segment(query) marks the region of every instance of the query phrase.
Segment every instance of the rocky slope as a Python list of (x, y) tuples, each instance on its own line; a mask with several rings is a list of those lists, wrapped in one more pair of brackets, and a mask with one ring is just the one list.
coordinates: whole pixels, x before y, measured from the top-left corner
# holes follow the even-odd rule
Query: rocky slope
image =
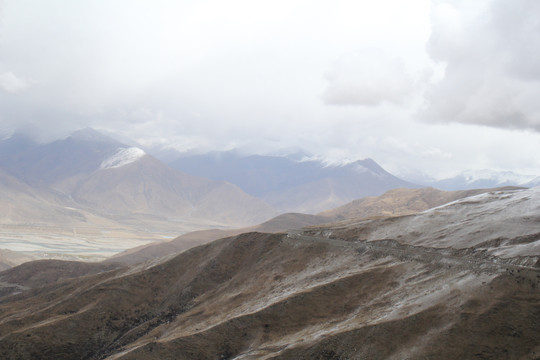
[(24, 285), (18, 268), (0, 274), (0, 282), (13, 288), (20, 281), (19, 294), (2, 297), (0, 304), (0, 357), (7, 359), (299, 359), (536, 359), (540, 354), (540, 284), (538, 216), (540, 212), (540, 189), (494, 192), (465, 199), (416, 215), (327, 225), (279, 234), (246, 233), (193, 248), (178, 255), (133, 266), (95, 270), (82, 277), (67, 278), (41, 286)]
[(349, 203), (334, 209), (322, 212), (318, 215), (329, 217), (335, 221), (356, 218), (399, 216), (412, 214), (430, 209), (456, 200), (491, 191), (504, 190), (515, 190), (524, 188), (511, 187), (488, 189), (490, 188), (455, 191), (444, 191), (433, 188), (411, 189), (394, 189), (376, 197), (367, 197), (355, 200)]
[(276, 217), (259, 225), (244, 228), (223, 230), (214, 229), (197, 231), (184, 234), (170, 241), (144, 245), (127, 250), (112, 257), (109, 261), (117, 261), (130, 264), (178, 252), (228, 236), (232, 236), (247, 232), (264, 232), (273, 233), (347, 219), (379, 218), (413, 214), (462, 198), (491, 191), (487, 189), (448, 192), (430, 188), (422, 189), (399, 189), (391, 190), (378, 197), (368, 197), (356, 200), (335, 209), (323, 212), (317, 215), (313, 215), (294, 213), (283, 214)]

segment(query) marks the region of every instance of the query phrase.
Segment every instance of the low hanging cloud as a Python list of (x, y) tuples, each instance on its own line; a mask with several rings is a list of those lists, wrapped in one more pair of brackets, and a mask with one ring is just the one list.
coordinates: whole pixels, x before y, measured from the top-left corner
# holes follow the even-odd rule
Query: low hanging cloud
[(372, 48), (347, 55), (336, 62), (332, 70), (326, 74), (327, 87), (322, 97), (325, 103), (331, 105), (352, 105), (377, 106), (385, 102), (400, 104), (410, 94), (413, 87), (413, 82), (407, 74), (403, 62), (396, 58), (390, 58), (379, 49)]
[(479, 2), (433, 1), (432, 18), (433, 29), (427, 49), (433, 60), (447, 64), (443, 79), (427, 88), (426, 95), (426, 106), (421, 116), (428, 121), (470, 123), (505, 128), (533, 129), (540, 132), (540, 46), (540, 16), (540, 2), (533, 0), (517, 0), (510, 2), (501, 0)]
[(28, 88), (28, 83), (24, 80), (18, 77), (12, 72), (7, 72), (0, 74), (0, 88), (3, 92), (14, 94), (18, 94), (22, 92)]

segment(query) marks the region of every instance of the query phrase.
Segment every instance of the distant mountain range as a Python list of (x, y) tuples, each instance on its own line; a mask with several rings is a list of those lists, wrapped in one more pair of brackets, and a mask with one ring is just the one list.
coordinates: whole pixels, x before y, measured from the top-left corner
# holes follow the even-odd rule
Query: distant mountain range
[(24, 137), (17, 135), (1, 142), (0, 167), (6, 172), (33, 187), (57, 192), (65, 196), (82, 208), (96, 210), (101, 214), (122, 215), (140, 213), (169, 218), (181, 217), (202, 218), (224, 224), (251, 224), (263, 221), (276, 214), (275, 210), (261, 200), (247, 194), (234, 185), (221, 181), (216, 181), (193, 176), (173, 170), (140, 149), (127, 146), (92, 129), (84, 129), (73, 134), (67, 138), (43, 145), (39, 145)]
[(540, 185), (540, 176), (518, 174), (510, 171), (498, 171), (485, 169), (483, 170), (467, 170), (453, 177), (445, 179), (437, 180), (416, 178), (415, 181), (422, 185), (434, 187), (439, 189), (451, 191), (456, 190), (465, 190), (481, 188), (489, 188), (507, 186), (513, 186), (532, 187)]
[(169, 163), (170, 167), (192, 174), (216, 180), (228, 181), (237, 185), (248, 193), (261, 198), (282, 212), (297, 212), (314, 214), (321, 211), (327, 210), (365, 196), (379, 195), (392, 188), (417, 188), (421, 186), (400, 179), (387, 172), (372, 159), (367, 159), (344, 165), (328, 165), (318, 160), (307, 160), (301, 161), (287, 157), (254, 155), (242, 156), (234, 152), (214, 152), (210, 154), (181, 157)]
[(64, 139), (41, 145), (23, 135), (17, 134), (0, 142), (0, 248), (22, 251), (31, 256), (98, 259), (143, 243), (175, 237), (182, 233), (199, 229), (240, 227), (259, 223), (277, 215), (277, 211), (262, 200), (247, 194), (233, 184), (189, 175), (175, 170), (137, 148), (127, 146), (92, 129), (83, 129)]
[[(319, 161), (302, 161), (288, 157), (268, 156), (241, 156), (231, 153), (219, 153), (179, 158), (167, 165), (136, 146), (130, 146), (90, 128), (74, 132), (69, 137), (45, 144), (38, 143), (28, 136), (17, 134), (0, 141), (0, 179), (1, 191), (0, 232), (4, 240), (0, 246), (38, 256), (58, 256), (57, 250), (69, 259), (79, 251), (91, 251), (93, 258), (114, 252), (117, 246), (132, 247), (152, 240), (206, 228), (240, 228), (260, 223), (282, 213), (293, 211), (314, 214), (367, 195), (378, 195), (392, 188), (417, 186), (393, 176), (369, 159), (342, 166), (328, 166)], [(62, 241), (73, 241), (69, 247), (59, 246)], [(56, 235), (49, 237), (51, 231)]]
[(0, 168), (23, 181), (35, 186), (50, 186), (57, 182), (73, 176), (79, 176), (83, 174), (90, 174), (98, 169), (102, 161), (113, 154), (124, 145), (92, 129), (88, 128), (74, 133), (66, 139), (58, 140), (48, 144), (38, 144), (20, 133), (0, 142)]
[(369, 159), (341, 166), (328, 166), (319, 161), (300, 161), (284, 157), (255, 155), (242, 157), (233, 153), (218, 153), (178, 158), (167, 166), (138, 148), (128, 146), (92, 129), (88, 128), (76, 132), (67, 138), (47, 144), (39, 144), (24, 135), (16, 134), (0, 142), (0, 169), (32, 187), (56, 191), (87, 207), (111, 214), (146, 213), (157, 215), (202, 217), (227, 223), (248, 224), (259, 222), (278, 213), (291, 211), (313, 213), (329, 209), (365, 195), (377, 195), (395, 187), (418, 187), (393, 176)]
[[(400, 179), (387, 172), (370, 158), (343, 165), (330, 165), (318, 160), (310, 160), (303, 156), (283, 156), (241, 155), (235, 152), (215, 152), (202, 155), (181, 156), (168, 154), (170, 161), (167, 165), (132, 143), (128, 145), (88, 127), (64, 139), (43, 145), (20, 133), (0, 141), (0, 234), (2, 238), (0, 248), (23, 251), (32, 256), (77, 258), (81, 253), (96, 260), (116, 252), (156, 240), (170, 239), (187, 232), (206, 229), (239, 229), (259, 224), (278, 215), (290, 212), (314, 215), (368, 196), (378, 196), (391, 189), (402, 188), (417, 189), (421, 186)], [(467, 178), (469, 186), (492, 185), (476, 181), (471, 181)]]

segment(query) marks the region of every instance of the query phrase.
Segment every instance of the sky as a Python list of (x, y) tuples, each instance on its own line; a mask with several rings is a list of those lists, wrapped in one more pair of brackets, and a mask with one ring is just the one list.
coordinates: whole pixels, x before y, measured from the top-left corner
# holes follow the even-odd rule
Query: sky
[(0, 134), (6, 135), (14, 131), (31, 131), (44, 142), (66, 136), (69, 132), (86, 127), (116, 133), (148, 147), (170, 147), (183, 151), (201, 151), (239, 149), (249, 153), (270, 153), (283, 149), (302, 149), (330, 162), (344, 162), (371, 157), (392, 173), (412, 179), (419, 176), (445, 178), (468, 169), (506, 170), (540, 176), (540, 2), (535, 0), (477, 0), (473, 1), (409, 0), (332, 0), (260, 0), (139, 1), (135, 0), (0, 0)]

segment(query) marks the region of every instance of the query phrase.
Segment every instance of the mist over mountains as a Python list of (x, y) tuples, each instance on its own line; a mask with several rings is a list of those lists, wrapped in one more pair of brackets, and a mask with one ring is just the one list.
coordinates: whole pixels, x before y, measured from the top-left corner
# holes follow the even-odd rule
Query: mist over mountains
[[(0, 173), (3, 191), (0, 229), (4, 240), (0, 246), (11, 250), (25, 251), (27, 255), (76, 259), (79, 253), (91, 251), (91, 258), (97, 259), (144, 243), (174, 238), (183, 233), (211, 228), (218, 229), (243, 228), (261, 223), (277, 215), (291, 212), (315, 215), (367, 196), (377, 196), (396, 188), (418, 188), (422, 186), (400, 179), (387, 172), (371, 158), (346, 164), (334, 165), (311, 159), (298, 151), (294, 156), (242, 155), (234, 151), (192, 155), (169, 152), (167, 165), (150, 154), (155, 150), (137, 147), (135, 142), (129, 141), (130, 145), (90, 128), (75, 132), (66, 138), (43, 144), (23, 134), (16, 133), (0, 142)], [(463, 188), (514, 185), (521, 176), (507, 176), (488, 181), (477, 175), (439, 182), (442, 188)], [(70, 248), (61, 245), (66, 236), (79, 245)], [(51, 230), (56, 234), (53, 241), (47, 239)]]
[[(120, 215), (142, 213), (172, 217), (179, 216), (190, 216), (196, 218), (199, 210), (206, 218), (217, 221), (247, 223), (262, 221), (276, 212), (259, 200), (249, 196), (233, 185), (192, 176), (173, 170), (140, 149), (129, 147), (92, 129), (86, 129), (77, 132), (65, 139), (48, 144), (39, 145), (19, 136), (10, 138), (0, 143), (10, 151), (2, 154), (0, 165), (5, 171), (32, 186), (58, 192), (85, 208), (98, 209), (105, 214)], [(249, 211), (236, 218), (220, 213), (218, 203), (223, 202), (222, 196), (231, 196), (228, 206), (240, 212), (240, 208), (235, 209), (235, 200)], [(208, 207), (216, 207), (216, 212), (210, 211)]]
[[(186, 232), (211, 228), (239, 228), (260, 223), (282, 213), (293, 211), (314, 214), (367, 195), (377, 195), (396, 187), (417, 187), (391, 175), (370, 159), (342, 166), (329, 166), (317, 161), (300, 161), (285, 157), (257, 156), (242, 157), (226, 153), (178, 158), (168, 166), (138, 147), (127, 145), (93, 129), (87, 128), (74, 133), (67, 138), (41, 144), (22, 134), (17, 134), (0, 141), (0, 171), (4, 193), (2, 219), (3, 247), (13, 250), (30, 252), (40, 257), (72, 256), (85, 249), (91, 251), (94, 258), (159, 239), (172, 238)], [(63, 236), (71, 239), (71, 248), (61, 245)], [(55, 232), (54, 241), (47, 240), (49, 230)], [(99, 240), (100, 246), (91, 245)]]
[(397, 188), (415, 188), (420, 186), (402, 180), (387, 172), (371, 159), (367, 159), (344, 165), (326, 165), (320, 161), (310, 160), (300, 161), (285, 157), (254, 155), (242, 156), (234, 152), (215, 152), (210, 154), (182, 157), (171, 162), (170, 166), (179, 170), (217, 180), (223, 180), (236, 184), (250, 194), (261, 198), (281, 211), (311, 213), (327, 210), (364, 196), (379, 195), (390, 189)]
[(241, 1), (0, 1), (0, 360), (467, 360), (540, 360), (540, 46), (540, 0)]
[[(539, 265), (539, 233), (540, 190), (517, 187), (448, 191), (421, 187), (391, 175), (370, 158), (343, 165), (329, 165), (318, 161), (276, 156), (242, 156), (233, 152), (177, 157), (168, 165), (133, 144), (127, 145), (89, 128), (49, 144), (39, 144), (19, 134), (0, 141), (0, 249), (0, 279), (0, 357), (8, 359), (164, 359), (317, 359), (486, 358), (533, 359), (540, 350)], [(87, 261), (38, 260), (45, 258)]]
[(421, 179), (417, 179), (420, 184), (450, 191), (457, 190), (484, 188), (489, 188), (505, 186), (515, 186), (532, 187), (540, 185), (540, 177), (535, 175), (529, 175), (519, 174), (509, 171), (498, 171), (485, 169), (483, 170), (467, 170), (453, 177), (441, 180)]
[[(294, 211), (301, 207), (313, 213), (327, 209), (366, 195), (378, 195), (392, 188), (401, 187), (417, 187), (417, 185), (401, 180), (391, 175), (370, 159), (363, 160), (344, 165), (327, 165), (320, 161), (311, 160), (303, 161), (289, 157), (256, 155), (242, 156), (234, 152), (215, 152), (204, 155), (186, 156), (179, 155), (166, 165), (188, 175), (198, 177), (198, 182), (204, 182), (203, 178), (220, 182), (224, 181), (236, 185), (249, 195), (261, 198), (280, 211)], [(32, 186), (47, 186), (66, 193), (72, 193), (77, 185), (98, 174), (112, 173), (103, 170), (124, 168), (132, 163), (145, 162), (145, 166), (152, 167), (158, 166), (159, 160), (144, 155), (144, 151), (135, 147), (126, 145), (92, 129), (88, 128), (76, 132), (64, 139), (47, 144), (38, 144), (30, 138), (20, 134), (15, 134), (11, 137), (0, 142), (0, 168)], [(304, 196), (298, 196), (308, 188), (312, 197), (319, 197), (314, 204), (304, 204), (308, 199)], [(292, 193), (296, 194), (297, 199), (293, 199)], [(162, 171), (168, 166), (162, 165)]]

